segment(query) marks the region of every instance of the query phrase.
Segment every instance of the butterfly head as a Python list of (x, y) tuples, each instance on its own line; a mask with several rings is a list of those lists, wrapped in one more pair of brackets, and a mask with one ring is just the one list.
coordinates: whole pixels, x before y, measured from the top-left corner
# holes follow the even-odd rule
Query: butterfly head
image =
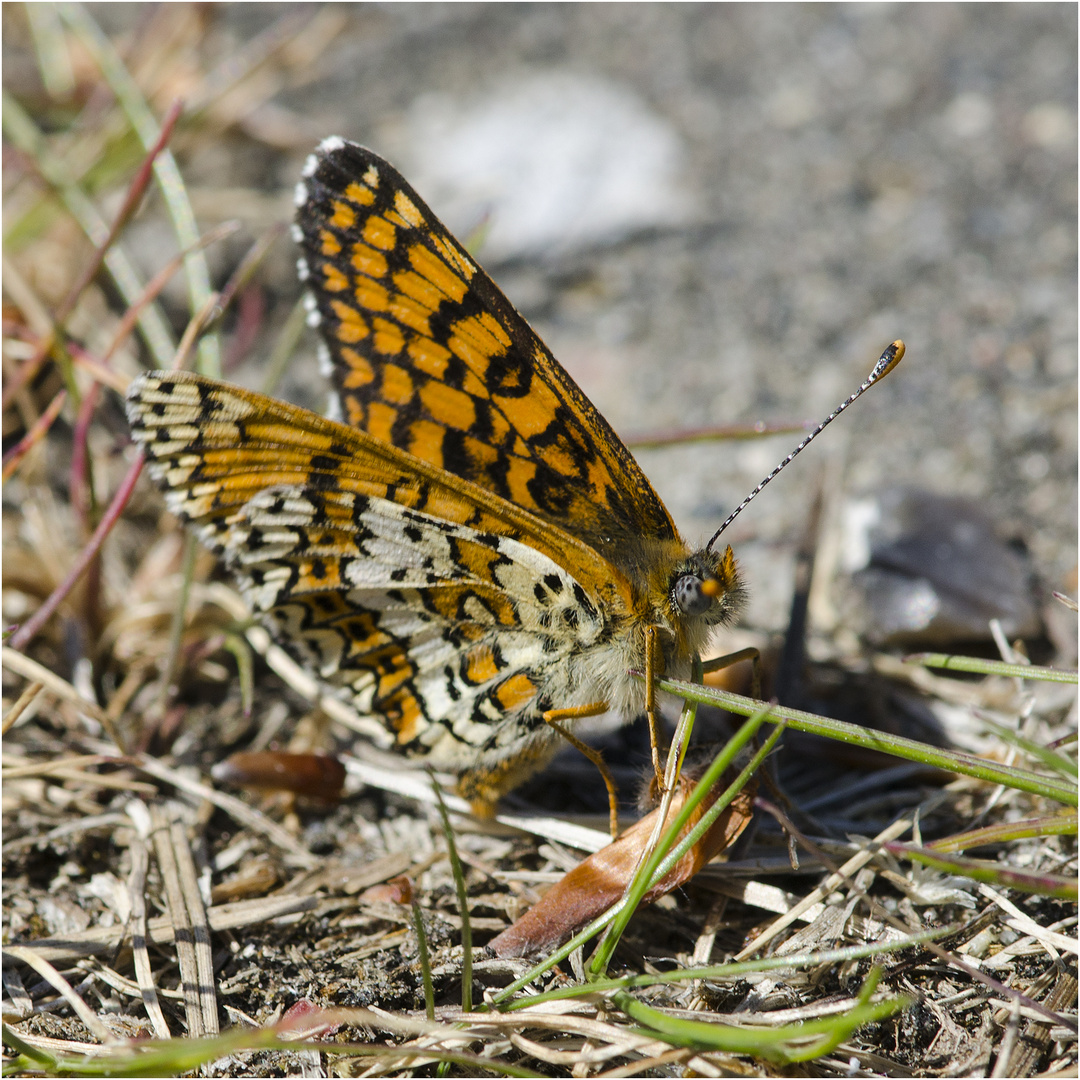
[(677, 622), (692, 620), (710, 626), (729, 622), (735, 617), (743, 601), (744, 589), (732, 550), (729, 545), (723, 553), (701, 550), (691, 555), (675, 566), (668, 589), (668, 604), (673, 620)]

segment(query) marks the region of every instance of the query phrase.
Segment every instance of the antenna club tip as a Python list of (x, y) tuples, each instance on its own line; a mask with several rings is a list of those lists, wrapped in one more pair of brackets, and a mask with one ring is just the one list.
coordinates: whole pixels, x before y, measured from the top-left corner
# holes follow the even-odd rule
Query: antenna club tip
[(882, 353), (866, 381), (855, 396), (857, 397), (874, 383), (881, 380), (897, 366), (905, 355), (906, 347), (902, 340), (896, 339)]
[(900, 362), (903, 358), (906, 352), (906, 346), (902, 340), (896, 338), (888, 347), (881, 356), (879, 363), (883, 365), (878, 377), (882, 378), (894, 369)]

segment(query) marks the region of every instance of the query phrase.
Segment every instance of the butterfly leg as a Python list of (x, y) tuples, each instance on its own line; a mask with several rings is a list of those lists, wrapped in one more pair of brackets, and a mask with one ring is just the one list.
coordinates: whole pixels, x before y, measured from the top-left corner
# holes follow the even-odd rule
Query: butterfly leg
[(568, 742), (594, 764), (600, 773), (607, 789), (609, 801), (610, 829), (613, 840), (618, 836), (617, 790), (610, 772), (599, 751), (589, 746), (562, 725), (560, 721), (577, 719), (589, 716), (600, 715), (608, 710), (608, 704), (604, 702), (596, 702), (581, 706), (561, 709), (548, 710), (543, 715), (544, 721), (555, 729)]
[(665, 665), (658, 638), (658, 627), (648, 624), (644, 629), (645, 655), (645, 708), (649, 725), (652, 761), (658, 792), (662, 794), (664, 790), (664, 771), (660, 759), (661, 736), (656, 706), (655, 680), (663, 675)]
[(758, 701), (761, 697), (761, 677), (760, 654), (758, 649), (754, 647), (748, 647), (738, 651), (715, 658), (704, 663), (702, 670), (706, 673), (724, 669), (744, 660), (752, 660), (752, 673), (751, 696)]

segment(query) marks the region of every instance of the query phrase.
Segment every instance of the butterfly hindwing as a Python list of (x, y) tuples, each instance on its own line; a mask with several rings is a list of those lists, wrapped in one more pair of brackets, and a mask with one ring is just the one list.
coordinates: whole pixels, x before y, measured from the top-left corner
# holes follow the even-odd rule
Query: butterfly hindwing
[(297, 195), (298, 240), (304, 252), (300, 270), (310, 287), (344, 421), (552, 522), (599, 548), (618, 537), (648, 535), (667, 540), (676, 534), (669, 515), (629, 452), (504, 295), (449, 233), (397, 171), (367, 149), (337, 138), (327, 140), (310, 160)]
[[(506, 736), (505, 727), (526, 732), (537, 726), (546, 703), (530, 674), (596, 643), (606, 631), (604, 618), (567, 573), (534, 549), (515, 540), (449, 523), (377, 498), (275, 486), (252, 499), (226, 538), (229, 561), (250, 604), (276, 624), (280, 635), (325, 682), (348, 689), (358, 710), (387, 717), (402, 748), (424, 753), (437, 765), (464, 767), (488, 745)], [(327, 522), (348, 517), (349, 528), (333, 528)]]
[(151, 459), (154, 476), (165, 491), (171, 509), (200, 528), (201, 539), (214, 550), (223, 550), (221, 534), (252, 497), (269, 487), (281, 485), (375, 496), (452, 523), (517, 539), (549, 556), (580, 581), (590, 583), (590, 594), (616, 606), (630, 602), (630, 588), (620, 573), (594, 550), (572, 535), (466, 481), (454, 477), (370, 435), (261, 394), (185, 372), (147, 372), (128, 391), (128, 412), (133, 434)]
[[(199, 526), (204, 542), (224, 553), (250, 604), (275, 628), (276, 636), (327, 683), (346, 690), (359, 711), (383, 717), (400, 747), (447, 768), (465, 768), (489, 754), (502, 761), (514, 740), (524, 744), (548, 739), (541, 714), (547, 707), (533, 673), (556, 667), (602, 638), (625, 590), (616, 573), (589, 549), (472, 485), (438, 473), (371, 436), (267, 397), (185, 373), (148, 373), (134, 382), (127, 395), (130, 423), (174, 512)], [(577, 576), (606, 588), (588, 593), (570, 570), (577, 557)]]

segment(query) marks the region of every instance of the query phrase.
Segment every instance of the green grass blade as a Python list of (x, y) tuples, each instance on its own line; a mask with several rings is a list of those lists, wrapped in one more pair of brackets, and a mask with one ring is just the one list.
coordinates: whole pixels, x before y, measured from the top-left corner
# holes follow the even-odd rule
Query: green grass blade
[[(61, 15), (81, 44), (87, 48), (146, 150), (153, 146), (159, 135), (159, 125), (140, 88), (130, 74), (110, 41), (82, 4), (66, 3), (59, 6)], [(155, 160), (154, 171), (176, 234), (178, 246), (184, 249), (194, 246), (200, 237), (180, 170), (167, 147)], [(203, 310), (211, 295), (210, 276), (204, 253), (194, 248), (184, 260), (192, 316)], [(199, 342), (198, 371), (212, 377), (220, 377), (220, 343), (216, 334), (205, 334)]]
[(306, 326), (307, 312), (303, 293), (294, 304), (272, 347), (269, 357), (265, 366), (261, 389), (263, 393), (272, 396), (285, 372)]
[[(705, 816), (679, 846), (681, 850), (676, 858), (672, 846), (699, 803), (714, 786), (742, 749), (751, 739), (770, 714), (766, 706), (745, 722), (716, 757), (676, 817), (666, 829), (655, 850), (638, 871), (626, 895), (626, 902), (617, 913), (606, 936), (598, 947), (590, 965), (590, 976), (597, 977), (605, 973), (616, 945), (638, 905), (654, 883), (660, 880), (690, 846), (694, 833), (699, 838), (731, 801), (748, 779), (748, 772), (733, 784), (710, 809), (716, 811), (709, 820)], [(666, 859), (667, 867), (663, 875), (657, 872)], [(762, 759), (767, 751), (758, 754), (758, 760)]]
[[(1037, 794), (1064, 804), (1075, 806), (1080, 802), (1076, 785), (1061, 778), (1044, 776), (1030, 771), (1000, 764), (961, 751), (947, 750), (887, 733), (781, 706), (773, 706), (771, 718), (783, 721), (792, 728), (875, 750), (907, 760)], [(673, 680), (660, 680), (657, 687), (677, 696), (720, 707), (745, 716), (752, 716), (761, 707), (761, 703), (731, 692)]]
[(995, 675), (1043, 681), (1077, 684), (1080, 677), (1076, 671), (1033, 665), (1020, 665), (987, 659), (936, 653), (919, 653), (904, 657), (904, 663), (928, 667), (988, 675)]
[(1054, 771), (1073, 779), (1077, 774), (1077, 765), (1076, 761), (1055, 752), (1023, 736), (1006, 726), (993, 721), (979, 713), (979, 720), (1005, 742), (1015, 747)]
[(328, 1040), (284, 1038), (274, 1028), (236, 1029), (211, 1038), (180, 1038), (141, 1044), (135, 1049), (122, 1048), (115, 1051), (82, 1056), (46, 1057), (41, 1050), (29, 1046), (5, 1026), (4, 1043), (21, 1049), (26, 1060), (14, 1062), (22, 1068), (17, 1072), (10, 1066), (5, 1069), (5, 1075), (23, 1075), (45, 1071), (60, 1076), (141, 1078), (174, 1076), (196, 1072), (206, 1065), (244, 1051), (285, 1051), (291, 1053), (307, 1051), (344, 1057), (365, 1058), (370, 1065), (380, 1060), (385, 1065), (404, 1058), (404, 1064), (419, 1056), (458, 1065), (474, 1076), (481, 1070), (504, 1076), (530, 1078), (542, 1075), (506, 1062), (463, 1051), (350, 1043), (336, 1043)]
[(438, 784), (432, 776), (432, 784), (436, 797), (456, 890), (460, 914), (462, 921), (462, 947), (463, 951), (462, 972), (462, 1012), (472, 1012), (472, 949), (471, 926), (464, 875), (448, 813)]
[(1062, 810), (1055, 814), (1043, 817), (1012, 822), (1002, 822), (942, 838), (926, 844), (924, 848), (940, 853), (956, 852), (979, 846), (1002, 844), (1020, 839), (1057, 835), (1078, 835), (1078, 817), (1076, 811)]
[(958, 927), (950, 925), (911, 935), (902, 939), (807, 953), (802, 953), (695, 968), (677, 969), (662, 973), (602, 979), (589, 983), (561, 987), (505, 1003), (502, 1011), (514, 1011), (551, 1001), (571, 999), (617, 990), (627, 990), (704, 979), (737, 979), (749, 974), (837, 964), (904, 950), (954, 933)]
[(429, 951), (426, 933), (423, 922), (422, 912), (418, 903), (414, 901), (412, 905), (412, 911), (414, 926), (417, 935), (418, 949), (418, 958), (421, 969), (425, 1003), (425, 1012), (428, 1020), (434, 1020), (435, 1016), (434, 993)]
[(1026, 872), (1011, 869), (999, 863), (946, 854), (906, 844), (892, 842), (884, 845), (895, 856), (907, 858), (938, 870), (1005, 888), (1013, 888), (1024, 892), (1077, 902), (1078, 898), (1078, 885), (1075, 877), (1068, 878), (1050, 873)]
[(64, 99), (69, 97), (75, 89), (75, 79), (69, 52), (54, 3), (26, 3), (23, 8), (31, 32), (42, 82), (49, 96), (55, 99)]
[(872, 1003), (867, 1000), (878, 979), (873, 972), (864, 986), (857, 1004), (846, 1013), (838, 1016), (775, 1027), (743, 1027), (671, 1016), (643, 1003), (624, 991), (618, 991), (611, 997), (614, 1004), (645, 1029), (644, 1033), (674, 1045), (698, 1049), (748, 1054), (782, 1065), (811, 1060), (830, 1052), (861, 1026), (892, 1016), (912, 1003), (913, 999), (903, 997)]
[[(22, 1072), (27, 1070), (31, 1062), (36, 1066), (52, 1071), (56, 1069), (57, 1059), (46, 1051), (32, 1045), (20, 1037), (8, 1024), (4, 1023), (2, 1027), (2, 1040), (4, 1045), (16, 1051), (28, 1060), (19, 1067), (18, 1071)], [(4, 1075), (10, 1075), (14, 1070), (14, 1066), (19, 1066), (18, 1060), (4, 1070)]]

